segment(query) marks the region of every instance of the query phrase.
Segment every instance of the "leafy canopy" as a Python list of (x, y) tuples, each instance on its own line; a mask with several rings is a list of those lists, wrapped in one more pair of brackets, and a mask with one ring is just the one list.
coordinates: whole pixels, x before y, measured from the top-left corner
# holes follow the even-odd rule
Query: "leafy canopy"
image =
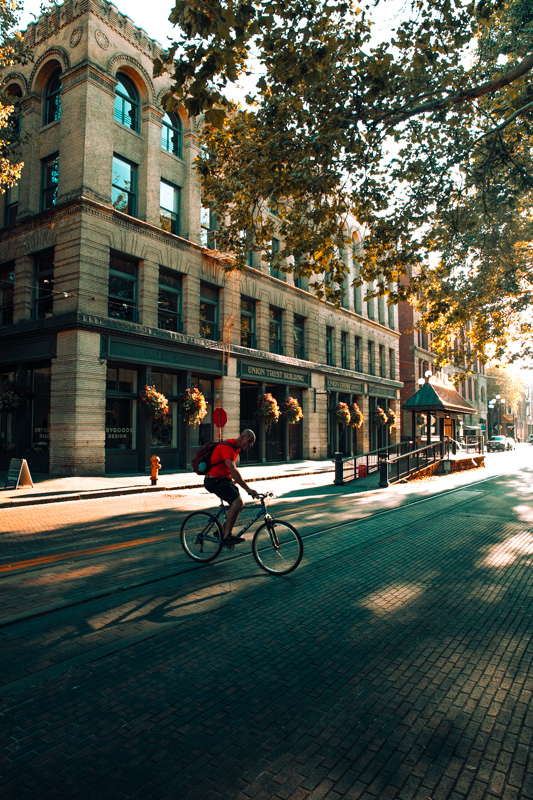
[[(14, 185), (19, 178), (23, 164), (18, 162), (14, 153), (12, 146), (16, 138), (16, 110), (13, 96), (12, 98), (0, 84), (0, 194), (7, 188)], [(0, 0), (0, 69), (4, 69), (23, 59), (22, 36), (14, 30), (18, 19), (17, 13), (20, 8), (19, 3), (14, 0)]]
[[(204, 115), (204, 153), (198, 164), (206, 204), (210, 202), (220, 220), (216, 246), (236, 256), (227, 268), (242, 268), (250, 249), (268, 251), (273, 233), (281, 239), (280, 268), (314, 278), (316, 291), (334, 302), (340, 297), (346, 270), (343, 254), (351, 245), (352, 222), (357, 222), (365, 243), (356, 249), (361, 281), (376, 281), (377, 293), (389, 294), (389, 303), (408, 298), (422, 311), (422, 324), (434, 332), (434, 346), (442, 362), (448, 360), (463, 328), (471, 346), (481, 357), (528, 354), (533, 327), (526, 313), (532, 300), (533, 4), (530, 0), (408, 0), (383, 41), (373, 35), (373, 18), (390, 13), (390, 0), (365, 0), (359, 4), (329, 0), (177, 0), (170, 16), (181, 34), (155, 72), (171, 68), (174, 82), (166, 108), (184, 104), (190, 115)], [(251, 86), (245, 109), (230, 103), (228, 91), (244, 75)], [(464, 354), (455, 346), (459, 363)], [(276, 215), (265, 214), (267, 204)]]

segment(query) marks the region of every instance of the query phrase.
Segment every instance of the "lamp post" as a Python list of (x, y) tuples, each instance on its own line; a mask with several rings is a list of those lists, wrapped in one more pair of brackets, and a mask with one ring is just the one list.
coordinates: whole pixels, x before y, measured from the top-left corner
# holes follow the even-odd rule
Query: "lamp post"
[[(496, 434), (500, 436), (502, 425), (501, 426), (502, 412), (502, 406), (505, 405), (505, 399), (498, 394), (493, 399), (489, 401), (488, 407), (491, 412), (492, 430), (490, 436), (494, 435), (494, 430), (496, 430)], [(497, 425), (494, 424), (494, 414), (497, 410)]]

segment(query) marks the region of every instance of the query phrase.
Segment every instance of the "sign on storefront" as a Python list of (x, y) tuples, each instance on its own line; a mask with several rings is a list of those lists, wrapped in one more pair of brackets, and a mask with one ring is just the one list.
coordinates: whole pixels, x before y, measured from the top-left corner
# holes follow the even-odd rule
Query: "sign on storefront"
[(306, 387), (310, 386), (311, 377), (309, 373), (298, 372), (281, 366), (265, 366), (247, 363), (240, 361), (238, 363), (238, 377), (246, 379), (276, 383), (282, 383), (296, 386), (300, 385)]
[(363, 385), (364, 384), (346, 380), (326, 378), (326, 386), (327, 390), (332, 391), (346, 392), (350, 393), (361, 394), (363, 393)]

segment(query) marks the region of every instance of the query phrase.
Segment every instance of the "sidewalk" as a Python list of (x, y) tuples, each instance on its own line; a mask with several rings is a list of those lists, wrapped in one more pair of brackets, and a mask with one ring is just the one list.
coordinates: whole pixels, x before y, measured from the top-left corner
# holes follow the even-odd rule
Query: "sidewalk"
[[(170, 473), (160, 470), (156, 487), (151, 485), (150, 475), (121, 474), (98, 477), (52, 477), (46, 474), (32, 475), (34, 486), (15, 489), (0, 489), (0, 509), (49, 503), (137, 493), (202, 488), (204, 479), (191, 471)], [(239, 467), (240, 471), (246, 481), (258, 481), (301, 476), (306, 475), (331, 473), (331, 484), (334, 479), (334, 464), (332, 460), (318, 461), (311, 460)], [(351, 485), (355, 491), (377, 488), (378, 476), (375, 472), (366, 478), (355, 481)], [(0, 488), (5, 485), (7, 473), (0, 474)]]

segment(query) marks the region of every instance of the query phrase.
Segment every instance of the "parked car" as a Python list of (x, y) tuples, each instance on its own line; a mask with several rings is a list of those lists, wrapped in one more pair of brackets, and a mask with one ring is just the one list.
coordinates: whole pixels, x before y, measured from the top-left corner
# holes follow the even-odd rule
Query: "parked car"
[(503, 436), (495, 436), (488, 440), (487, 445), (487, 450), (490, 452), (506, 451), (508, 449), (507, 437)]
[(533, 434), (529, 434), (528, 439), (527, 438), (528, 443), (533, 444)]
[(516, 444), (514, 438), (510, 437), (506, 437), (507, 441), (507, 449), (510, 450), (514, 450), (516, 446)]

